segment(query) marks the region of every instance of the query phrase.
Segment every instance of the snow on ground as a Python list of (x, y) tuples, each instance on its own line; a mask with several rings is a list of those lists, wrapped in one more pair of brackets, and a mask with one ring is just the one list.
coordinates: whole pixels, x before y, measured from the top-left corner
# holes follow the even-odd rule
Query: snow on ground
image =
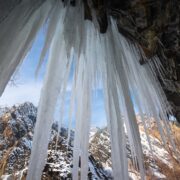
[(141, 140), (143, 149), (143, 153), (148, 157), (153, 159), (154, 157), (158, 159), (164, 163), (165, 164), (172, 168), (173, 168), (171, 161), (171, 159), (168, 152), (163, 146), (162, 144), (157, 138), (153, 137), (150, 134), (149, 136), (151, 143), (151, 147), (152, 145), (153, 152), (151, 152), (150, 146), (149, 146), (145, 132), (141, 131), (140, 132)]

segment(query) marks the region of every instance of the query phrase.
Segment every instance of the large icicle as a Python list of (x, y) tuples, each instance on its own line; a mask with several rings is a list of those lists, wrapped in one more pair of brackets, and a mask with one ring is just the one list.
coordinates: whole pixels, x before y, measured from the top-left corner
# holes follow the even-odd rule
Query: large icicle
[(38, 112), (37, 121), (35, 128), (35, 132), (33, 140), (33, 146), (30, 161), (29, 169), (27, 179), (32, 180), (41, 179), (42, 172), (46, 161), (47, 151), (51, 129), (51, 128), (53, 121), (53, 115), (58, 96), (62, 86), (61, 80), (62, 82), (63, 80), (68, 62), (67, 55), (65, 48), (64, 40), (62, 36), (62, 29), (61, 22), (65, 11), (62, 10), (61, 15), (62, 15), (58, 22), (52, 43), (49, 56), (49, 60), (48, 67), (41, 95)]
[(3, 21), (0, 25), (1, 32), (0, 33), (0, 44), (1, 42), (0, 51), (0, 60), (1, 58), (0, 65), (0, 95), (2, 95), (3, 91), (11, 76), (16, 69), (19, 64), (24, 58), (28, 52), (32, 45), (33, 41), (35, 38), (37, 33), (44, 23), (48, 16), (50, 12), (52, 7), (53, 1), (47, 1), (43, 3), (42, 4), (40, 0), (34, 1), (36, 0), (29, 1), (23, 0), (14, 10), (9, 16), (8, 18)]
[(84, 43), (84, 51), (80, 56), (76, 66), (77, 67), (76, 76), (76, 92), (75, 90), (76, 96), (76, 103), (77, 107), (76, 118), (75, 143), (74, 141), (73, 164), (73, 178), (79, 180), (78, 176), (79, 162), (79, 159), (81, 163), (80, 178), (82, 180), (87, 179), (88, 169), (88, 159), (89, 137), (90, 124), (91, 112), (91, 99), (93, 88), (93, 82), (95, 82), (96, 68), (96, 60), (91, 58), (94, 57), (94, 40), (92, 36), (95, 32), (95, 30), (92, 24), (92, 23), (86, 21), (85, 24), (84, 34), (84, 38), (88, 37), (87, 38), (87, 39)]
[(36, 75), (37, 75), (42, 64), (46, 54), (49, 49), (51, 43), (55, 32), (57, 23), (59, 18), (60, 18), (60, 14), (59, 12), (60, 8), (60, 4), (59, 1), (56, 1), (52, 9), (52, 11), (49, 18), (49, 22), (47, 32), (45, 41), (41, 54), (40, 58), (36, 71)]
[(90, 119), (91, 110), (90, 107), (91, 107), (90, 102), (90, 84), (88, 76), (90, 75), (86, 70), (86, 65), (87, 65), (85, 60), (82, 55), (82, 57), (80, 57), (78, 65), (76, 91), (76, 103), (77, 107), (76, 112), (76, 118), (75, 139), (74, 143), (73, 160), (73, 179), (77, 180), (79, 179), (78, 175), (79, 169), (79, 159), (81, 162), (81, 179), (87, 179), (88, 167), (88, 149), (89, 139)]

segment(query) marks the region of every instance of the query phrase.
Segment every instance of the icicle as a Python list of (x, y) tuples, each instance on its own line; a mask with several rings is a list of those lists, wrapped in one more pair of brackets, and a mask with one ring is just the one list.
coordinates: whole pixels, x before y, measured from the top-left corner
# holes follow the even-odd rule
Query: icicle
[(38, 65), (36, 71), (36, 75), (37, 75), (42, 64), (46, 54), (49, 49), (50, 45), (52, 41), (53, 36), (55, 32), (57, 23), (59, 18), (60, 18), (60, 12), (59, 14), (60, 6), (61, 5), (58, 0), (53, 7), (52, 13), (50, 14), (48, 28), (45, 41), (41, 54)]
[(0, 78), (1, 76), (0, 83), (0, 96), (3, 92), (5, 87), (11, 76), (19, 64), (24, 58), (31, 47), (34, 39), (35, 39), (37, 33), (45, 21), (50, 11), (51, 11), (52, 5), (51, 1), (47, 1), (41, 5), (40, 1), (34, 2), (35, 1), (30, 2), (26, 2), (25, 0), (20, 3), (20, 4), (9, 16), (5, 21), (0, 24), (1, 33), (0, 34), (0, 43), (4, 45), (0, 47)]
[[(108, 105), (106, 108), (108, 120), (108, 125), (110, 130), (111, 138), (112, 159), (113, 165), (113, 176), (115, 180), (122, 179), (128, 179), (128, 172), (127, 157), (126, 148), (125, 135), (123, 123), (121, 115), (119, 111), (120, 111), (119, 106), (118, 99), (113, 97), (118, 94), (112, 94), (116, 92), (116, 91), (112, 89), (112, 92), (106, 93), (106, 98), (107, 98), (106, 102)], [(108, 86), (105, 88), (106, 90), (110, 88), (106, 88), (108, 87), (112, 87), (113, 86)], [(113, 99), (112, 101), (110, 98), (111, 96)]]
[[(101, 38), (101, 42), (104, 46), (103, 45), (104, 49), (101, 50), (104, 55), (98, 61), (100, 64), (102, 69), (106, 70), (103, 75), (104, 92), (105, 100), (106, 111), (108, 123), (108, 128), (110, 132), (111, 143), (112, 155), (113, 171), (113, 175), (114, 179), (128, 179), (128, 177), (127, 155), (125, 149), (126, 148), (125, 135), (122, 118), (121, 116), (117, 92), (116, 81), (115, 77), (116, 73), (115, 73), (113, 64), (112, 64), (110, 59), (111, 49), (108, 45), (108, 38), (106, 37), (99, 37)], [(99, 48), (101, 48), (100, 45)]]
[(73, 179), (78, 180), (79, 178), (78, 173), (79, 175), (79, 163), (81, 151), (80, 145), (81, 141), (82, 123), (83, 119), (82, 118), (82, 112), (83, 106), (82, 102), (83, 102), (82, 96), (83, 92), (83, 84), (82, 86), (83, 78), (82, 80), (83, 65), (82, 56), (80, 56), (78, 63), (76, 74), (77, 82), (75, 92), (76, 90), (76, 119), (75, 132), (75, 136), (73, 152), (73, 170), (72, 175), (73, 173)]
[(122, 60), (124, 57), (123, 51), (120, 51), (116, 49), (116, 45), (117, 47), (121, 47), (121, 43), (122, 43), (121, 39), (118, 39), (117, 36), (118, 31), (115, 28), (113, 20), (112, 22), (112, 32), (109, 33), (113, 33), (109, 35), (111, 36), (115, 46), (110, 48), (114, 48), (114, 50), (112, 50), (112, 54), (114, 54), (114, 66), (115, 66), (117, 70), (116, 78), (119, 78), (119, 82), (121, 83), (122, 93), (123, 96), (127, 114), (127, 118), (124, 119), (128, 121), (126, 121), (125, 124), (129, 126), (130, 130), (130, 132), (128, 132), (128, 136), (130, 136), (133, 138), (133, 142), (134, 146), (133, 146), (135, 154), (136, 155), (140, 170), (141, 174), (141, 178), (144, 179), (145, 176), (144, 171), (142, 155), (142, 150), (140, 141), (140, 137), (138, 127), (136, 122), (136, 118), (130, 93), (127, 77), (125, 71), (126, 70), (128, 70), (128, 68), (125, 68), (123, 63)]
[[(71, 134), (72, 126), (72, 121), (74, 108), (75, 94), (75, 80), (73, 82), (71, 95), (70, 104), (68, 115), (69, 119), (68, 117), (68, 136), (67, 143), (70, 143)], [(73, 77), (75, 78), (75, 76)]]
[[(72, 57), (70, 57), (69, 61), (65, 70), (66, 70), (65, 74), (63, 78), (63, 81), (61, 82), (63, 86), (62, 88), (62, 92), (60, 92), (60, 98), (61, 102), (60, 107), (60, 117), (58, 123), (58, 132), (57, 134), (59, 135), (59, 133), (61, 130), (62, 125), (64, 116), (64, 109), (65, 99), (67, 87), (68, 79), (69, 79), (69, 75), (71, 67), (72, 61)], [(57, 145), (59, 137), (59, 136), (57, 136), (56, 141), (56, 148), (57, 150)]]
[[(42, 92), (39, 105), (37, 120), (35, 128), (35, 132), (33, 140), (33, 146), (30, 161), (29, 169), (27, 179), (29, 180), (33, 180), (40, 179), (45, 163), (50, 133), (53, 120), (53, 115), (57, 99), (62, 86), (61, 82), (63, 79), (68, 61), (66, 57), (65, 45), (63, 39), (62, 35), (61, 18), (60, 21), (57, 26), (56, 30), (52, 43), (49, 58), (49, 62), (48, 67)], [(43, 128), (43, 131), (38, 131)]]

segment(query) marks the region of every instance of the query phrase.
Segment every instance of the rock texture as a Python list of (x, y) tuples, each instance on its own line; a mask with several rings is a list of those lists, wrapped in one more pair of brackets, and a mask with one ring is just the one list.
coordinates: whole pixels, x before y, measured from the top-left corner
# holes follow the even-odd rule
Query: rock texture
[[(173, 107), (174, 113), (178, 120), (180, 121), (180, 12), (180, 1), (178, 0), (109, 0), (82, 0), (84, 4), (85, 14), (85, 19), (92, 20), (94, 13), (99, 25), (99, 30), (101, 33), (105, 33), (108, 27), (110, 17), (115, 18), (120, 32), (125, 36), (132, 42), (136, 42), (143, 50), (145, 57), (140, 60), (140, 64), (145, 64), (148, 60), (154, 61), (154, 57), (158, 56), (160, 59), (164, 69), (164, 77), (163, 84), (160, 76), (159, 79), (163, 87), (168, 99), (171, 103)], [(0, 0), (0, 23), (5, 20), (8, 16), (13, 10), (22, 0), (7, 0), (9, 1)], [(75, 6), (76, 4), (76, 0), (70, 0), (70, 5)], [(68, 0), (62, 0), (66, 3)], [(41, 0), (42, 2), (46, 0)]]

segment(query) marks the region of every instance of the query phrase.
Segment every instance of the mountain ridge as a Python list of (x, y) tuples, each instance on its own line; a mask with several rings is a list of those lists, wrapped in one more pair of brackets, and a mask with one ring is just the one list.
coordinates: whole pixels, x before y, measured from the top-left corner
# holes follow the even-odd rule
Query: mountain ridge
[[(31, 152), (32, 142), (37, 113), (37, 108), (32, 103), (26, 102), (26, 103), (14, 106), (10, 108), (5, 107), (0, 109), (0, 176), (2, 180), (7, 179), (11, 180), (15, 177), (17, 179), (25, 179), (27, 172), (29, 157)], [(146, 135), (143, 129), (143, 126), (137, 116), (140, 132), (145, 162), (145, 168), (147, 176), (147, 179), (168, 179), (173, 180), (180, 177), (180, 171), (177, 160), (174, 156), (169, 153), (171, 152), (163, 147), (161, 141), (156, 129), (157, 128), (153, 120), (149, 124), (149, 129), (148, 131), (154, 152), (151, 155), (151, 150), (147, 141)], [(73, 146), (74, 132), (71, 130), (70, 143), (67, 142), (67, 128), (61, 128), (60, 135), (58, 135), (58, 125), (54, 123), (52, 127), (51, 139), (49, 144), (47, 162), (42, 177), (43, 180), (69, 179), (71, 179), (71, 173), (73, 153)], [(89, 179), (112, 179), (112, 175), (111, 148), (110, 139), (107, 127), (103, 128), (104, 129), (96, 128), (92, 129), (90, 134), (89, 157), (89, 171), (88, 175)], [(129, 161), (129, 171), (130, 179), (135, 180), (139, 180), (140, 176), (137, 170), (133, 165), (130, 147), (127, 138), (127, 154)], [(179, 130), (177, 126), (172, 126), (177, 139)], [(180, 153), (180, 149), (177, 142), (177, 149)]]

